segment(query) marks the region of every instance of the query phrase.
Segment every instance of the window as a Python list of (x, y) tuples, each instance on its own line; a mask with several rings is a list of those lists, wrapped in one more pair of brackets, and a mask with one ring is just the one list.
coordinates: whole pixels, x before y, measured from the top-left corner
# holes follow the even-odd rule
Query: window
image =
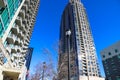
[(119, 52), (117, 51), (119, 50), (115, 49), (115, 53)]
[(108, 77), (108, 80), (112, 80), (111, 77)]
[(103, 58), (105, 58), (105, 55), (103, 55)]
[(108, 55), (111, 55), (111, 52), (109, 52)]
[(118, 56), (119, 60), (120, 58), (120, 53)]
[(120, 80), (120, 76), (116, 76), (116, 80)]
[(95, 74), (92, 75), (95, 76)]

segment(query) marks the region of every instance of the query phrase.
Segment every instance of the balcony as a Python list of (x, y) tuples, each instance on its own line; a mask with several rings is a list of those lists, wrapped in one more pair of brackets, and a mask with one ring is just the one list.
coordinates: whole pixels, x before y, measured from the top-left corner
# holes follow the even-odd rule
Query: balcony
[(23, 40), (21, 40), (20, 42), (20, 46), (21, 48), (23, 44)]
[(31, 41), (27, 39), (26, 38), (26, 42), (29, 43)]
[(2, 53), (1, 51), (0, 54), (0, 65), (3, 65), (4, 63), (4, 58), (5, 58), (3, 54)]
[(18, 38), (15, 40), (19, 42), (17, 43), (20, 43), (20, 38)]
[(19, 39), (16, 39), (15, 44), (17, 46), (21, 45), (20, 44), (18, 40)]
[(21, 19), (25, 19), (25, 10), (21, 9), (19, 15), (21, 17), (23, 18)]
[(20, 46), (19, 45), (17, 52), (21, 52), (22, 50)]
[[(23, 22), (22, 26), (21, 26), (18, 28), (22, 31), (26, 31), (25, 26), (24, 19)], [(24, 35), (25, 35), (25, 34), (24, 33)]]
[(24, 48), (28, 48), (29, 43), (25, 41), (24, 46)]
[(7, 45), (12, 49), (14, 49), (14, 45), (12, 44)]
[(26, 50), (27, 50), (28, 47), (26, 42), (25, 42), (23, 47), (25, 51)]
[(11, 55), (11, 60), (14, 61), (14, 57), (12, 56)]
[(6, 50), (9, 52), (7, 53), (11, 53), (11, 49), (9, 45), (6, 45)]
[(16, 23), (18, 26), (22, 26), (22, 18), (18, 16), (16, 20)]
[(27, 25), (27, 20), (25, 20), (27, 19), (23, 20), (23, 23), (26, 27)]
[(23, 49), (22, 54), (26, 54), (27, 50)]
[(19, 31), (18, 36), (21, 40), (22, 36), (22, 35)]
[(19, 46), (20, 45), (15, 45), (15, 49), (17, 53), (18, 52)]
[(25, 3), (22, 7), (23, 11), (24, 9), (26, 14), (28, 9), (26, 4)]
[(15, 45), (12, 49), (11, 47), (11, 53), (16, 53), (17, 52), (17, 48), (16, 50)]
[(6, 39), (9, 44), (13, 44), (14, 43), (16, 38), (15, 35), (14, 35), (10, 33), (9, 33), (8, 37), (6, 38), (8, 39)]
[(25, 14), (25, 18), (28, 19), (29, 19), (29, 14), (27, 14), (29, 13)]
[(6, 48), (8, 52), (9, 54), (10, 52), (9, 56), (10, 55), (12, 54), (10, 53), (15, 53), (16, 52), (13, 44), (10, 44), (6, 46)]
[(17, 35), (19, 31), (19, 29), (18, 25), (16, 25), (12, 27), (12, 32)]
[(9, 61), (10, 57), (10, 55), (6, 50), (6, 49), (2, 43), (2, 40), (0, 40), (0, 50), (5, 57), (4, 59), (6, 60), (4, 62), (8, 60), (8, 64), (11, 66), (9, 67), (13, 66), (11, 64), (11, 61)]

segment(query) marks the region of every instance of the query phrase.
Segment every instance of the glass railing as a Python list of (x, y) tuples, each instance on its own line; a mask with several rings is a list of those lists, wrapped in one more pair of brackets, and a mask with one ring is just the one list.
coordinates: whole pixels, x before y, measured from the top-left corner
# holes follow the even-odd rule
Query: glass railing
[(0, 38), (2, 35), (3, 29), (2, 24), (0, 21), (0, 35), (1, 33)]
[(2, 12), (3, 12), (5, 8), (0, 8), (0, 14), (2, 14)]
[[(4, 8), (0, 8), (0, 18), (1, 16), (0, 21), (0, 37), (2, 37), (2, 35), (8, 27), (9, 24), (15, 12), (18, 8), (21, 2), (20, 0), (7, 0), (6, 3), (7, 1), (7, 6)], [(9, 16), (9, 14), (10, 14), (10, 15)], [(2, 24), (2, 22), (3, 22), (3, 23)], [(4, 28), (4, 29), (3, 30), (3, 28)]]

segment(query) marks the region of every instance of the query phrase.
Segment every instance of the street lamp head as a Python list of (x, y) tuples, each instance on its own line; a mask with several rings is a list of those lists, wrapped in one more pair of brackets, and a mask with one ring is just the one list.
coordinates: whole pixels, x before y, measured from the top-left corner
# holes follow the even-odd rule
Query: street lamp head
[(43, 62), (43, 67), (45, 70), (46, 66), (46, 62)]
[(71, 30), (70, 29), (66, 31), (66, 35), (69, 36), (71, 35)]
[(43, 64), (46, 64), (46, 62), (43, 62)]

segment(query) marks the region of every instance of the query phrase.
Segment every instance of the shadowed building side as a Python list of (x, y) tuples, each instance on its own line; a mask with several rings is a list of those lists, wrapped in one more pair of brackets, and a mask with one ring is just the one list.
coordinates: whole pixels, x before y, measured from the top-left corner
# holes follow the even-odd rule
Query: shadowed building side
[[(60, 41), (59, 52), (58, 75), (58, 80), (104, 80), (104, 78), (101, 78), (100, 75), (99, 67), (96, 54), (96, 51), (92, 35), (90, 27), (86, 13), (86, 11), (81, 1), (77, 0), (69, 0), (69, 2), (65, 8), (62, 15), (60, 29)], [(69, 35), (67, 35), (67, 34), (69, 30), (71, 34)]]
[(27, 51), (26, 58), (25, 56), (26, 62), (27, 72), (26, 76), (26, 80), (28, 80), (29, 74), (29, 70), (32, 57), (33, 52), (33, 48), (29, 47)]

